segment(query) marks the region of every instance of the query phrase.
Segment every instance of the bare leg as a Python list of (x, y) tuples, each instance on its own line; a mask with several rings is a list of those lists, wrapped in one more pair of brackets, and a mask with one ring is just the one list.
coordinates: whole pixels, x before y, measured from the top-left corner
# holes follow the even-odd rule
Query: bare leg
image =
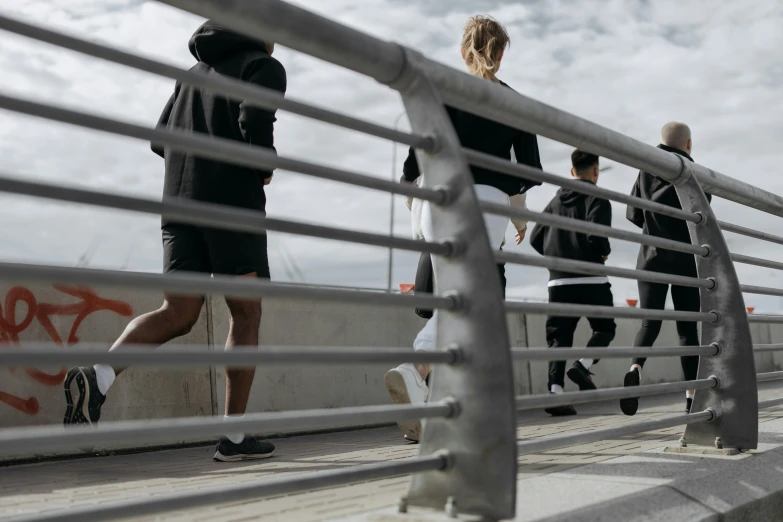
[[(230, 324), (228, 338), (226, 344), (226, 351), (245, 346), (257, 346), (259, 334), (261, 315), (261, 300), (249, 300), (227, 299), (230, 317)], [(252, 368), (226, 368), (226, 396), (225, 411), (226, 415), (241, 415), (245, 413), (256, 369)], [(249, 277), (257, 277), (255, 273), (247, 275)]]
[[(166, 296), (160, 309), (138, 317), (130, 323), (110, 350), (117, 350), (128, 345), (146, 345), (157, 346), (189, 332), (198, 319), (204, 301), (199, 297), (182, 297)], [(64, 425), (92, 425), (100, 419), (101, 408), (109, 388), (116, 377), (125, 368), (113, 368), (107, 365), (95, 365), (93, 366), (72, 368), (67, 372), (63, 385), (65, 395), (66, 409), (64, 417)]]
[[(175, 338), (189, 333), (197, 321), (203, 304), (202, 297), (166, 296), (163, 305), (159, 309), (140, 316), (129, 323), (123, 333), (113, 345), (111, 351), (119, 349), (124, 345), (152, 345), (157, 346), (165, 343)], [(126, 368), (115, 368), (116, 375)]]

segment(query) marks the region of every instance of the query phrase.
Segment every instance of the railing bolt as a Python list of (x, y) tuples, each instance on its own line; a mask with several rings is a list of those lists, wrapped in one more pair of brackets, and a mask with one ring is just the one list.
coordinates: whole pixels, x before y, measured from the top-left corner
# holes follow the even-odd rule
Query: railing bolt
[(397, 509), (398, 509), (398, 513), (404, 514), (408, 512), (408, 501), (407, 497), (401, 497), (398, 502)]
[(687, 443), (685, 438), (684, 436), (679, 439), (679, 447), (684, 448), (688, 447), (687, 446)]
[(446, 514), (451, 518), (458, 518), (458, 511), (455, 497), (449, 496), (446, 503), (445, 510)]
[(715, 448), (718, 449), (723, 449), (723, 445), (722, 438), (720, 437), (716, 437), (715, 442)]

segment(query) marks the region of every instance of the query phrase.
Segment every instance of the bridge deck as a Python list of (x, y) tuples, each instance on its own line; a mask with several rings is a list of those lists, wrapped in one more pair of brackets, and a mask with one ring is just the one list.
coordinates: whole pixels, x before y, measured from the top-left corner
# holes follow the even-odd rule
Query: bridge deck
[[(98, 457), (91, 457), (0, 467), (0, 519), (45, 511), (139, 497), (170, 491), (183, 491), (218, 485), (235, 484), (356, 464), (391, 460), (414, 456), (418, 446), (405, 443), (395, 427), (292, 437), (277, 440), (278, 454), (274, 459), (240, 463), (216, 463), (211, 460), (213, 446)], [(406, 490), (409, 477), (400, 477), (366, 483), (263, 500), (254, 500), (160, 515), (155, 520), (199, 521), (294, 520), (304, 522), (362, 517), (371, 512), (380, 513), (369, 517), (376, 520), (398, 520), (391, 509)], [(520, 457), (519, 489), (522, 496), (536, 495), (533, 479), (587, 465), (636, 454), (653, 452), (676, 442), (683, 428), (674, 428)], [(579, 407), (580, 415), (569, 419), (551, 419), (542, 412), (529, 412), (520, 418), (519, 438), (529, 438), (609, 427), (642, 420), (650, 420), (679, 412), (684, 401), (679, 394), (651, 401), (632, 419), (620, 414), (614, 402)], [(591, 494), (586, 498), (568, 498), (568, 502), (547, 503), (535, 502), (535, 498), (520, 500), (520, 520), (538, 520), (564, 513), (581, 505), (592, 505), (638, 489), (628, 477), (616, 477), (616, 482), (605, 490), (605, 498)], [(764, 423), (783, 417), (783, 408), (762, 411), (760, 421)], [(780, 387), (763, 387), (761, 398), (772, 398), (783, 394)], [(568, 480), (565, 473), (557, 478)]]

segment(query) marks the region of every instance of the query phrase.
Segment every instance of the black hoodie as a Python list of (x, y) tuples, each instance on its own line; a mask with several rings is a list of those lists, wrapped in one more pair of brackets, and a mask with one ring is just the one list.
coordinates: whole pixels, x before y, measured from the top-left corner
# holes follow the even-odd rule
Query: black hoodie
[[(274, 150), (273, 127), (275, 120), (275, 111), (265, 110), (219, 96), (208, 90), (183, 85), (178, 82), (173, 95), (164, 109), (158, 126), (191, 133), (196, 133), (238, 141)], [(217, 203), (264, 211), (265, 207), (264, 179), (273, 173), (206, 159), (197, 155), (168, 148), (164, 149), (153, 144), (152, 150), (165, 158), (164, 195)], [(192, 70), (209, 75), (222, 75), (283, 92), (286, 90), (286, 73), (282, 65), (270, 55), (264, 42), (251, 39), (208, 21), (196, 31), (189, 43), (190, 51), (199, 62)]]
[[(513, 147), (518, 163), (542, 170), (536, 135), (460, 110), (450, 106), (445, 106), (463, 147), (508, 160), (511, 160), (511, 151)], [(497, 172), (480, 167), (470, 166), (475, 184), (492, 186), (511, 196), (523, 193), (533, 186), (541, 185), (541, 182), (531, 181)], [(414, 182), (421, 173), (412, 147), (403, 167), (403, 181)], [(505, 83), (500, 82), (503, 86), (510, 88)]]
[[(541, 255), (604, 264), (604, 257), (609, 255), (611, 250), (608, 238), (581, 233), (566, 229), (552, 228), (538, 223), (533, 230), (530, 241), (534, 249)], [(576, 192), (566, 188), (561, 188), (547, 206), (543, 212), (608, 226), (611, 226), (612, 211), (610, 202), (605, 199)], [(550, 280), (586, 277), (581, 274), (550, 270)], [(586, 180), (579, 180), (584, 183), (592, 183)]]
[[(641, 244), (637, 261), (637, 268), (640, 269), (693, 277), (697, 275), (694, 255), (648, 246)], [(636, 208), (630, 205), (627, 208), (627, 219), (643, 230), (647, 234), (690, 244), (691, 240), (686, 222), (675, 218)], [(682, 208), (675, 188), (671, 183), (649, 173), (641, 171), (635, 183), (631, 195), (679, 209)], [(660, 144), (657, 148), (682, 156), (690, 161), (694, 161), (686, 152)], [(708, 201), (711, 201), (711, 194), (706, 194)]]

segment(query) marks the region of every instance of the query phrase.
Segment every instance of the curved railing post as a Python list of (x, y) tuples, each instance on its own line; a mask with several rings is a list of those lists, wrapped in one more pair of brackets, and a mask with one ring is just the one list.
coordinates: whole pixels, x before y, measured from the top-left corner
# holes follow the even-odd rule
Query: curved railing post
[(673, 181), (683, 208), (701, 215), (704, 219), (698, 224), (688, 223), (692, 243), (709, 247), (710, 255), (697, 258), (698, 277), (712, 279), (715, 283), (713, 289), (701, 289), (701, 310), (717, 312), (717, 321), (713, 323), (702, 323), (702, 344), (716, 344), (719, 348), (718, 354), (710, 357), (702, 356), (699, 363), (698, 378), (718, 377), (718, 388), (701, 390), (696, 393), (691, 411), (696, 412), (710, 409), (716, 414), (711, 422), (687, 425), (684, 437), (686, 443), (747, 450), (756, 448), (758, 441), (758, 396), (752, 340), (745, 305), (738, 278), (719, 224), (706, 197), (694, 175), (692, 164), (677, 156), (683, 162), (680, 176)]
[(429, 80), (417, 71), (416, 62), (422, 57), (406, 48), (406, 71), (392, 86), (400, 91), (414, 132), (437, 137), (437, 150), (431, 153), (416, 152), (425, 185), (445, 189), (449, 196), (447, 205), (432, 205), (432, 228), (436, 238), (453, 242), (457, 249), (452, 257), (433, 256), (437, 293), (455, 296), (462, 305), (458, 310), (437, 312), (437, 349), (458, 348), (463, 356), (458, 364), (436, 367), (431, 379), (430, 402), (453, 398), (458, 405), (459, 413), (453, 419), (425, 421), (421, 443), (421, 454), (426, 455), (445, 450), (453, 457), (448, 472), (420, 473), (413, 477), (407, 500), (409, 504), (443, 509), (448, 504), (450, 512), (471, 513), (495, 520), (514, 517), (516, 497), (516, 424), (510, 344), (498, 272), (476, 196), (470, 171), (458, 138), (439, 95)]

